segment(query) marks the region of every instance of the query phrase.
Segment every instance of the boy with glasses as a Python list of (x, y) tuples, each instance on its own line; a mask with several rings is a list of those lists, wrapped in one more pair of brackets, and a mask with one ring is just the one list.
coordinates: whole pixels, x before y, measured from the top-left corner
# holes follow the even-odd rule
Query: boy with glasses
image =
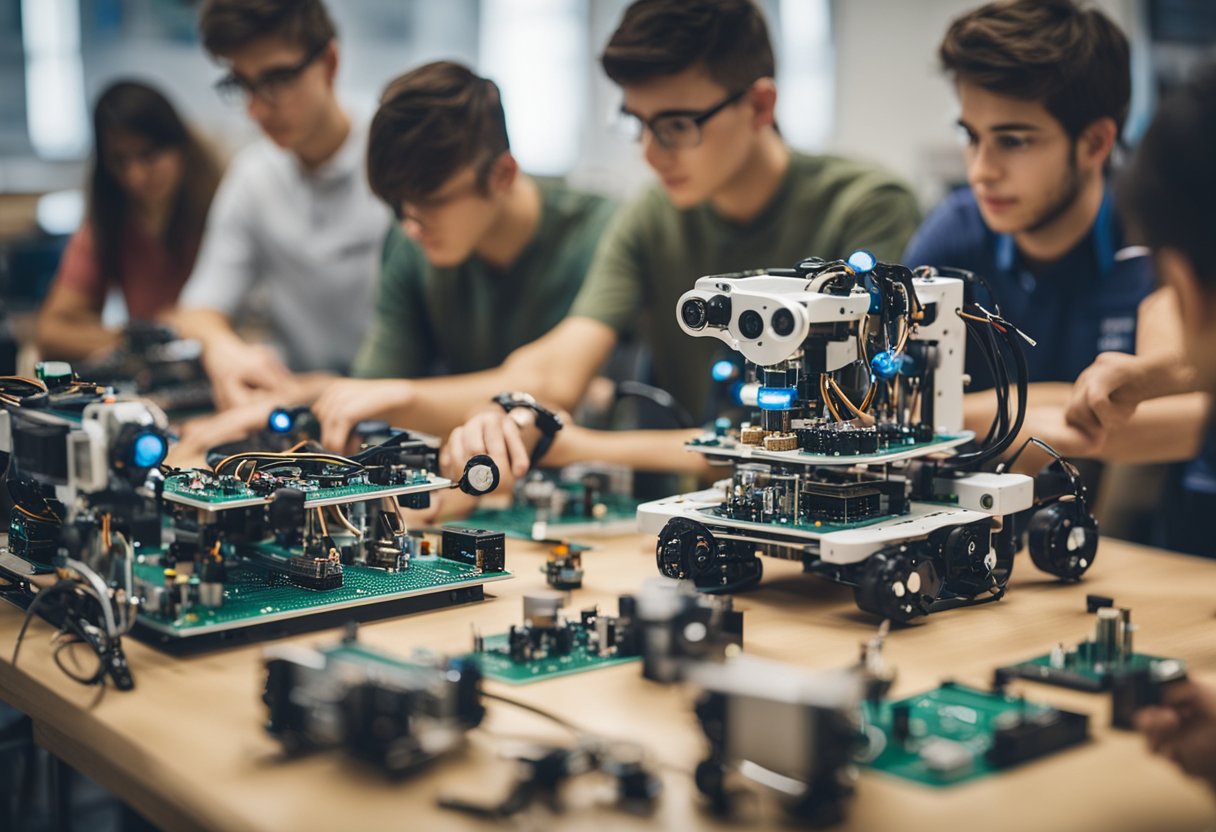
[[(218, 406), (231, 407), (288, 383), (289, 371), (347, 372), (371, 320), (376, 263), (391, 217), (368, 188), (363, 169), (367, 129), (344, 112), (333, 89), (339, 59), (334, 28), (321, 0), (208, 0), (201, 9), (199, 26), (205, 48), (229, 70), (216, 87), (224, 97), (242, 103), (267, 138), (242, 150), (231, 164), (211, 208), (202, 249), (174, 320), (182, 335), (200, 339)], [(264, 294), (273, 338), (282, 352), (243, 341), (233, 329), (233, 321), (259, 292)]]
[(553, 182), (539, 182), (521, 172), (511, 152), (498, 86), (453, 62), (437, 62), (420, 67), (389, 83), (370, 129), (367, 170), (373, 191), (400, 217), (385, 246), (374, 321), (356, 360), (353, 374), (370, 380), (338, 382), (316, 402), (315, 411), (327, 418), (343, 406), (367, 407), (402, 380), (445, 373), (471, 373), (495, 367), (514, 350), (542, 336), (563, 319), (582, 284), (597, 243), (612, 216), (613, 204), (604, 198), (578, 193)]
[[(714, 354), (706, 340), (683, 337), (674, 321), (676, 299), (703, 274), (794, 263), (809, 255), (841, 257), (862, 246), (887, 259), (896, 257), (918, 220), (914, 197), (902, 183), (873, 167), (834, 157), (804, 155), (790, 150), (776, 129), (773, 55), (764, 18), (750, 0), (637, 0), (628, 9), (600, 59), (608, 76), (623, 89), (623, 117), (634, 122), (647, 161), (661, 182), (620, 213), (605, 236), (570, 314), (544, 337), (513, 352), (501, 367), (478, 374), (419, 382), (400, 382), (377, 402), (374, 414), (356, 406), (319, 408), (326, 443), (341, 443), (357, 419), (383, 414), (408, 425), (444, 404), (449, 420), (485, 407), (491, 396), (504, 390), (527, 390), (541, 403), (570, 410), (582, 399), (589, 383), (623, 334), (639, 334), (651, 350), (654, 382), (672, 393), (679, 405), (699, 418), (708, 415)], [(481, 414), (452, 437), (462, 447), (487, 447), (519, 474), (530, 465), (515, 419), (529, 423), (536, 411), (517, 395), (502, 403), (510, 411)], [(648, 453), (626, 433), (617, 448), (592, 442), (592, 455), (662, 469), (669, 460)], [(655, 448), (675, 450), (668, 457), (684, 458), (676, 437), (666, 434)], [(572, 435), (564, 429), (554, 451)]]

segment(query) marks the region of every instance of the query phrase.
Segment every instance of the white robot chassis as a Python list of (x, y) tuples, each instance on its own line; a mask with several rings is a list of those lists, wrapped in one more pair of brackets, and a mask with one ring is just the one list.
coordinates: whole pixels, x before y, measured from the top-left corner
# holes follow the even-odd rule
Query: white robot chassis
[[(712, 463), (732, 466), (732, 476), (709, 489), (642, 504), (638, 512), (639, 530), (658, 534), (657, 563), (664, 576), (691, 579), (703, 591), (735, 592), (758, 583), (763, 569), (758, 554), (801, 560), (806, 570), (853, 587), (859, 608), (896, 621), (1002, 597), (1025, 532), (1035, 565), (1065, 580), (1077, 580), (1093, 563), (1099, 537), (1076, 468), (1037, 440), (1055, 459), (1037, 478), (1006, 472), (996, 461), (1016, 439), (1025, 412), (1026, 370), (1021, 341), (1034, 342), (998, 313), (964, 301), (965, 282), (983, 283), (969, 272), (881, 263), (862, 250), (845, 261), (806, 260), (792, 269), (703, 277), (678, 301), (677, 322), (691, 336), (717, 338), (746, 360), (739, 401), (755, 410), (736, 430), (718, 429), (688, 444)], [(986, 360), (997, 384), (998, 411), (986, 438), (963, 429), (964, 356), (969, 335)]]

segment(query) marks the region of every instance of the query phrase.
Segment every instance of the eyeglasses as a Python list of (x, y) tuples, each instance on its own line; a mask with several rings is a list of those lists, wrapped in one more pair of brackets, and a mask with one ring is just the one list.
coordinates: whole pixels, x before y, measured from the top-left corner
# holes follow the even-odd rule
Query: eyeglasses
[(616, 130), (629, 139), (640, 140), (644, 128), (648, 129), (662, 148), (671, 150), (695, 147), (701, 144), (703, 125), (714, 116), (743, 97), (749, 91), (745, 88), (731, 94), (716, 104), (704, 110), (667, 110), (645, 119), (621, 107), (616, 118)]
[(305, 69), (320, 57), (329, 45), (327, 40), (316, 47), (297, 63), (287, 66), (271, 68), (261, 73), (257, 78), (249, 79), (233, 72), (216, 82), (215, 87), (220, 96), (228, 103), (237, 104), (245, 103), (249, 97), (255, 96), (267, 104), (274, 105), (281, 94), (294, 83)]

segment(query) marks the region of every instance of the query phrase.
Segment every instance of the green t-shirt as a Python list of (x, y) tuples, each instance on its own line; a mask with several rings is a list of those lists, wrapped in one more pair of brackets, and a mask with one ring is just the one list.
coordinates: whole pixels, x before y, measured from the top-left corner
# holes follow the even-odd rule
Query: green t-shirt
[(436, 268), (428, 263), (421, 248), (395, 225), (386, 239), (378, 285), (375, 318), (354, 363), (353, 376), (372, 378), (414, 378), (443, 373), (466, 373), (497, 367), (515, 349), (539, 338), (564, 318), (583, 283), (598, 242), (613, 215), (614, 205), (602, 197), (575, 192), (555, 183), (537, 181), (541, 198), (541, 215), (535, 235), (508, 270), (496, 270), (474, 256), (454, 268)]
[(806, 257), (841, 258), (862, 247), (871, 251), (881, 260), (897, 261), (920, 219), (916, 200), (908, 187), (887, 171), (843, 158), (792, 153), (787, 174), (773, 199), (752, 221), (742, 226), (722, 219), (705, 203), (689, 209), (676, 209), (657, 185), (619, 213), (601, 242), (591, 269), (569, 314), (601, 321), (619, 332), (636, 331), (652, 349), (654, 382), (671, 393), (696, 418), (706, 417), (711, 382), (710, 367), (726, 348), (714, 339), (689, 337), (682, 332), (675, 320), (677, 299), (702, 276), (771, 267), (789, 267)]

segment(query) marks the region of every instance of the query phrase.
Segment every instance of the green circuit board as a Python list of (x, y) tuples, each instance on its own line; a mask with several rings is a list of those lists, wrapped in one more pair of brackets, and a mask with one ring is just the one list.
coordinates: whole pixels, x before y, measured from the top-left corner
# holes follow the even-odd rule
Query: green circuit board
[(574, 644), (568, 654), (537, 657), (530, 661), (520, 662), (513, 661), (510, 656), (507, 632), (484, 637), (484, 650), (467, 654), (462, 659), (476, 661), (486, 677), (510, 684), (518, 685), (532, 683), (639, 660), (641, 656), (621, 656), (611, 653), (602, 656), (589, 650), (587, 629), (580, 627), (575, 630)]
[(1138, 653), (1109, 660), (1095, 657), (1094, 643), (1087, 641), (1077, 645), (1076, 650), (1065, 654), (1063, 662), (1053, 668), (1051, 653), (1041, 655), (1016, 664), (1001, 668), (999, 672), (1025, 679), (1091, 692), (1108, 691), (1116, 675), (1141, 670), (1164, 669), (1168, 665), (1170, 672), (1165, 675), (1173, 676), (1181, 674), (1185, 669), (1185, 665), (1181, 660)]
[[(187, 604), (172, 620), (149, 612), (141, 613), (141, 622), (155, 631), (176, 639), (241, 628), (271, 621), (471, 587), (511, 577), (507, 571), (485, 573), (470, 565), (442, 558), (414, 558), (406, 570), (394, 572), (356, 565), (343, 566), (343, 587), (319, 591), (295, 586), (281, 574), (250, 564), (229, 565), (225, 576), (222, 605), (213, 609), (197, 604)], [(136, 578), (157, 586), (163, 582), (163, 569), (155, 563), (143, 562), (135, 566)]]
[[(1008, 695), (975, 689), (954, 683), (945, 683), (939, 688), (898, 701), (866, 702), (863, 709), (868, 748), (861, 761), (873, 769), (929, 786), (946, 787), (988, 776), (1012, 765), (1034, 759), (1084, 741), (1088, 735), (1088, 717)], [(898, 737), (896, 718), (898, 709), (906, 709), (908, 730), (902, 742)]]
[[(596, 501), (607, 509), (602, 517), (588, 517), (581, 514), (567, 514), (546, 518), (543, 538), (566, 540), (573, 536), (589, 536), (618, 533), (624, 530), (633, 530), (636, 519), (638, 502), (631, 497), (617, 494), (604, 494)], [(467, 520), (456, 521), (447, 525), (474, 526), (501, 532), (518, 539), (533, 539), (533, 531), (537, 529), (538, 511), (532, 507), (525, 505), (515, 505), (505, 508), (477, 509)]]
[[(234, 477), (200, 478), (191, 473), (180, 473), (166, 478), (164, 485), (164, 497), (168, 501), (209, 509), (221, 509), (269, 502), (273, 495), (258, 492)], [(343, 486), (326, 487), (306, 478), (294, 480), (291, 487), (305, 492), (305, 506), (373, 499), (415, 491), (426, 490), (426, 486), (442, 487), (448, 482), (434, 478), (424, 471), (417, 471), (404, 483), (389, 486), (362, 482), (352, 482)]]

